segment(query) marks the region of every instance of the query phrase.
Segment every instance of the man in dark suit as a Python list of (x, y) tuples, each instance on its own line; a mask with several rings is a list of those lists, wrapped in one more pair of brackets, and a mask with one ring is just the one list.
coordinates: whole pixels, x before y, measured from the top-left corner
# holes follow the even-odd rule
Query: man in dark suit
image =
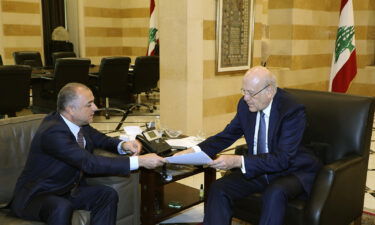
[[(139, 156), (141, 149), (141, 144), (137, 141), (124, 142), (107, 136), (92, 128), (89, 124), (93, 119), (94, 113), (97, 109), (91, 90), (81, 83), (69, 83), (59, 91), (57, 103), (57, 112), (51, 113), (43, 120), (32, 141), (26, 165), (17, 182), (11, 207), (12, 211), (18, 216), (25, 219), (43, 221), (50, 225), (66, 225), (71, 224), (73, 210), (82, 209), (90, 211), (91, 217), (91, 224), (102, 225), (114, 225), (116, 220), (118, 196), (115, 190), (106, 186), (90, 186), (86, 184), (82, 174), (107, 174), (126, 175), (139, 167), (154, 168), (163, 164), (165, 160), (155, 154), (148, 154)], [(134, 154), (130, 157), (113, 157), (115, 158), (97, 156), (92, 153), (95, 148), (101, 148), (122, 154), (129, 150)]]
[(238, 139), (244, 136), (249, 149), (247, 156), (231, 155), (221, 155), (210, 163), (211, 167), (222, 170), (228, 170), (234, 168), (240, 169), (214, 182), (209, 191), (204, 220), (204, 225), (226, 225), (231, 223), (233, 201), (240, 199), (256, 192), (263, 192), (263, 200), (262, 213), (259, 225), (282, 225), (288, 199), (300, 196), (309, 196), (316, 173), (322, 165), (312, 154), (300, 146), (306, 124), (304, 106), (297, 103), (282, 89), (277, 88), (276, 79), (268, 69), (258, 66), (247, 71), (243, 79), (242, 92), (244, 97), (240, 99), (235, 117), (226, 127), (223, 131), (207, 139), (191, 149), (186, 150), (176, 154), (183, 154), (191, 152), (203, 151), (212, 157), (232, 144)]

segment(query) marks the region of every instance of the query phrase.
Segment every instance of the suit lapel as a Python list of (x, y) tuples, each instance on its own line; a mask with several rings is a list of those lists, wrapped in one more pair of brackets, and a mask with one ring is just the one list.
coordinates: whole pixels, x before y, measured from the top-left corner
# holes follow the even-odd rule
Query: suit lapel
[(85, 149), (89, 151), (90, 152), (92, 152), (93, 148), (93, 145), (92, 140), (91, 140), (89, 135), (88, 134), (87, 127), (84, 127), (83, 132), (86, 143)]
[(280, 93), (279, 89), (278, 89), (273, 101), (269, 120), (268, 135), (268, 149), (272, 149), (271, 145), (272, 146), (274, 135), (275, 137), (274, 133), (276, 129), (277, 126), (279, 126), (280, 111), (279, 110), (280, 104), (280, 99), (279, 97)]
[(246, 143), (247, 141), (249, 152), (252, 156), (253, 155), (254, 137), (255, 127), (256, 121), (256, 117), (257, 113), (251, 113), (247, 106), (246, 109), (243, 111), (245, 115), (243, 118), (245, 118), (244, 125), (245, 123), (244, 129), (243, 127), (245, 139), (246, 138), (247, 138)]

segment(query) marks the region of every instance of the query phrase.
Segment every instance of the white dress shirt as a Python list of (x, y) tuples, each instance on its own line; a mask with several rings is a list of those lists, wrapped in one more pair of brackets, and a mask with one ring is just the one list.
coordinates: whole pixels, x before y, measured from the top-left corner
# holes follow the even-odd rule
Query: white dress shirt
[[(272, 101), (274, 100), (271, 100), (270, 104), (264, 109), (263, 109), (266, 127), (266, 152), (269, 152), (268, 147), (268, 131), (270, 114), (272, 106)], [(259, 125), (260, 117), (260, 113), (258, 110), (256, 118), (256, 122), (254, 134), (254, 139), (253, 152), (255, 156), (257, 153), (257, 144)], [(242, 164), (241, 169), (242, 173), (246, 173), (245, 165), (244, 160), (244, 156), (241, 156)], [(196, 152), (202, 151), (200, 147), (198, 146), (193, 146), (192, 149)]]
[[(77, 141), (78, 135), (78, 131), (79, 133), (80, 128), (79, 126), (73, 123), (66, 118), (62, 115), (60, 113), (60, 115), (69, 128), (71, 132), (72, 132), (76, 139)], [(139, 167), (138, 160), (138, 156), (131, 156), (129, 157), (130, 163), (130, 170), (137, 170)], [(122, 148), (122, 143), (125, 141), (122, 141), (118, 144), (117, 149), (118, 153), (121, 154), (127, 154)], [(84, 146), (86, 146), (86, 141), (84, 137)]]

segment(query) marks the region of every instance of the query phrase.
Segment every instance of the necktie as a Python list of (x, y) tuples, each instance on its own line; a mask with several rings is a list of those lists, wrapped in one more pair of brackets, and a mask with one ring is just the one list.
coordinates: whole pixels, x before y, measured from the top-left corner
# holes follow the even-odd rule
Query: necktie
[(77, 141), (80, 147), (83, 148), (84, 148), (84, 138), (82, 129), (81, 127), (77, 135)]
[(260, 115), (259, 126), (258, 132), (257, 149), (257, 154), (267, 153), (266, 152), (266, 127), (264, 115), (265, 117), (265, 115), (263, 111), (260, 111)]
[[(83, 150), (85, 149), (84, 142), (84, 137), (83, 132), (81, 127), (77, 135), (77, 142), (79, 145)], [(81, 169), (80, 172), (78, 179), (73, 185), (73, 186), (70, 191), (72, 196), (76, 193), (77, 189), (78, 186), (83, 176), (83, 172)]]

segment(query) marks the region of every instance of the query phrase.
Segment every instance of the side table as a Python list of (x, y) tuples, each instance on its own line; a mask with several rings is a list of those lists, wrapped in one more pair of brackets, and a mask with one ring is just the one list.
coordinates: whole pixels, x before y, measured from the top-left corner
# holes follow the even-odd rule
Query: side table
[[(179, 173), (178, 169), (179, 165), (172, 165), (168, 164), (167, 170), (171, 170), (171, 167), (175, 173), (173, 176), (172, 180), (168, 180), (164, 179), (162, 169), (150, 170), (142, 168), (140, 173), (141, 195), (141, 225), (154, 225), (164, 220), (181, 211), (198, 204), (204, 201), (208, 193), (209, 188), (212, 182), (216, 181), (216, 170), (211, 168), (196, 167), (192, 166), (187, 170), (185, 165), (183, 171)], [(203, 172), (204, 174), (204, 197), (202, 200), (199, 196), (199, 190), (176, 182), (179, 180)], [(181, 203), (181, 208), (171, 208), (167, 206), (172, 200)]]

